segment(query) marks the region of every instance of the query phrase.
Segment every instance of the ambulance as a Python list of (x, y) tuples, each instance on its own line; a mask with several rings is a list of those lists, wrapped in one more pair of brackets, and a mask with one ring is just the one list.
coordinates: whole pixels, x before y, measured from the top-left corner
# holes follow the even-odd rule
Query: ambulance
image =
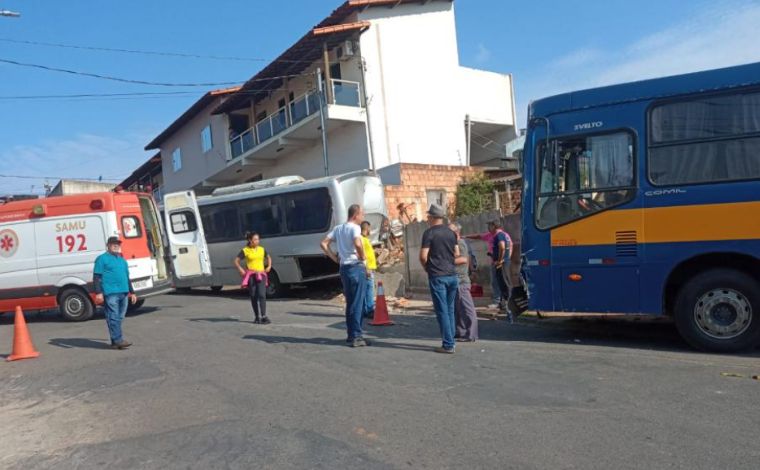
[(210, 262), (194, 193), (190, 191), (167, 194), (164, 199), (164, 222), (150, 194), (118, 191), (51, 197), (0, 204), (0, 313), (11, 312), (19, 305), (26, 311), (58, 309), (63, 318), (70, 321), (85, 321), (92, 317), (96, 308), (93, 281), (93, 268), (96, 257), (105, 252), (107, 237), (118, 236), (122, 241), (122, 254), (128, 263), (131, 283), (139, 300), (131, 309), (140, 308), (148, 297), (172, 291), (176, 279), (187, 279), (211, 275)]

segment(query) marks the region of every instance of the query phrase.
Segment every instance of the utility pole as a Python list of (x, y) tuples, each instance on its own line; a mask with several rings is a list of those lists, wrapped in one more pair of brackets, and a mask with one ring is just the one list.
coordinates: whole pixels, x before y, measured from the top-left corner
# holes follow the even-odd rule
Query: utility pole
[(323, 160), (325, 176), (329, 176), (328, 149), (326, 123), (326, 116), (325, 116), (327, 107), (324, 86), (321, 75), (321, 69), (317, 67), (316, 73), (317, 77), (319, 101), (320, 103), (320, 121), (322, 141)]

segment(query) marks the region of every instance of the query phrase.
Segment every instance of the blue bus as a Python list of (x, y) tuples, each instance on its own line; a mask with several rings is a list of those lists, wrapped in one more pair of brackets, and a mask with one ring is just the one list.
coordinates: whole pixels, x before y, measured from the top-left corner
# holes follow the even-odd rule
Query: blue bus
[(760, 344), (760, 63), (573, 92), (531, 102), (524, 155), (523, 252), (523, 273), (530, 309), (544, 311), (647, 314), (672, 316), (680, 335), (697, 349), (721, 352), (748, 349)]

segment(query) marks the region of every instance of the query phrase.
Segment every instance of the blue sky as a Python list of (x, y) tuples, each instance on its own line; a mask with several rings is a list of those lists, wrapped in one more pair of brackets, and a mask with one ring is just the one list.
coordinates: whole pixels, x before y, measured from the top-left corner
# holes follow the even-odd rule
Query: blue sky
[[(619, 0), (570, 2), (566, 1), (520, 2), (508, 0), (455, 0), (461, 65), (515, 74), (519, 120), (524, 121), (526, 107), (530, 100), (562, 91), (756, 61), (760, 61), (760, 41), (756, 40), (760, 17), (760, 0), (641, 0), (634, 2)], [(169, 82), (218, 82), (243, 81), (290, 45), (339, 5), (341, 0), (221, 0), (213, 2), (193, 0), (134, 0), (129, 2), (82, 0), (63, 2), (55, 0), (0, 0), (0, 8), (21, 11), (21, 19), (0, 18), (0, 38), (91, 46), (245, 57), (265, 61), (227, 61), (134, 55), (25, 45), (0, 41), (0, 59), (45, 65), (135, 79)], [(41, 179), (0, 178), (0, 194), (42, 190), (45, 175), (53, 185), (58, 177), (82, 177), (120, 180), (150, 156), (141, 149), (206, 90), (201, 88), (173, 88), (191, 93), (175, 96), (90, 98), (86, 99), (9, 100), (5, 97), (94, 93), (165, 92), (167, 88), (117, 83), (26, 68), (0, 63), (0, 175), (37, 176)]]

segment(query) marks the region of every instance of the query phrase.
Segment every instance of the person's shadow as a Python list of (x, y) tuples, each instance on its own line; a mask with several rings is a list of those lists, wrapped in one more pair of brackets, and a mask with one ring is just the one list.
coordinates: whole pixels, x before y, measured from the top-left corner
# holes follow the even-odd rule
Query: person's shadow
[(77, 348), (100, 349), (111, 349), (110, 342), (83, 338), (54, 338), (49, 340), (48, 344), (65, 349)]
[[(256, 335), (247, 335), (242, 338), (248, 340), (261, 341), (270, 344), (310, 344), (322, 346), (348, 348), (349, 346), (344, 340), (329, 338), (318, 337), (314, 338), (307, 338), (280, 336)], [(373, 339), (368, 339), (371, 343), (370, 349), (375, 348), (400, 349), (407, 350), (430, 352), (434, 348), (424, 346), (402, 343), (391, 343)]]

